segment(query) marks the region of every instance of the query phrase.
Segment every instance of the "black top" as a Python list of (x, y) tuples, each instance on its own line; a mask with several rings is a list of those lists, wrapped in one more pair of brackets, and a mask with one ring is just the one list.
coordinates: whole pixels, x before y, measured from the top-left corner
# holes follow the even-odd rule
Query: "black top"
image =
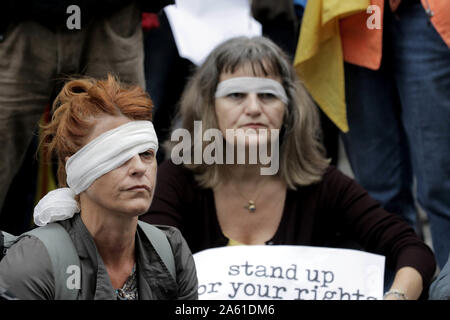
[[(328, 247), (342, 247), (342, 243), (351, 240), (356, 242), (366, 251), (386, 256), (386, 266), (396, 270), (405, 266), (411, 266), (420, 272), (424, 281), (424, 288), (428, 287), (435, 270), (435, 260), (431, 249), (417, 236), (412, 228), (398, 216), (385, 211), (376, 200), (372, 199), (362, 187), (331, 165), (319, 183), (287, 191), (282, 218), (275, 234), (267, 244), (284, 245), (298, 245)], [(195, 180), (192, 172), (184, 167), (175, 165), (169, 160), (162, 163), (158, 170), (157, 184), (153, 201), (148, 213), (142, 216), (142, 220), (153, 223), (170, 225), (179, 228), (193, 253), (210, 248), (228, 245), (228, 240), (223, 234), (218, 221), (212, 189), (201, 188)]]
[(77, 5), (80, 9), (80, 14), (82, 28), (86, 27), (91, 20), (104, 16), (108, 16), (124, 7), (134, 2), (138, 5), (141, 10), (145, 12), (158, 12), (164, 7), (174, 3), (174, 0), (153, 0), (151, 1), (145, 0), (68, 0), (2, 0), (0, 3), (0, 42), (3, 41), (2, 37), (8, 26), (13, 21), (23, 21), (28, 19), (37, 21), (48, 27), (65, 26), (68, 18), (74, 13), (73, 11), (67, 12), (67, 8), (72, 5)]

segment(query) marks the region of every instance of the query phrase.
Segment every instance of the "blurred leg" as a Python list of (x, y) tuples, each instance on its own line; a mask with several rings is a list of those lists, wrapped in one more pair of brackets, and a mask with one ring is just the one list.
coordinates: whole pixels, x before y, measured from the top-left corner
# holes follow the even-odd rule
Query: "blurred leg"
[(387, 211), (400, 215), (409, 223), (414, 226), (416, 214), (412, 192), (412, 175), (407, 143), (403, 127), (400, 120), (400, 114), (397, 91), (392, 74), (389, 58), (385, 55), (380, 69), (375, 71), (349, 64), (345, 64), (347, 112), (350, 131), (346, 134), (342, 134), (344, 145), (356, 180), (368, 191), (370, 195), (381, 203)]
[(0, 209), (2, 206), (11, 182), (19, 169), (40, 117), (44, 110), (49, 100), (51, 92), (51, 80), (54, 76), (56, 60), (54, 33), (35, 22), (27, 21), (16, 24), (10, 25), (4, 41), (0, 43), (0, 144), (3, 152), (0, 158)]
[(448, 257), (450, 250), (450, 156), (449, 152), (450, 142), (450, 51), (430, 22), (422, 6), (419, 4), (401, 7), (396, 18), (392, 19), (392, 25), (389, 31), (393, 36), (393, 41), (395, 56), (395, 71), (403, 112), (403, 120), (409, 141), (414, 173), (417, 179), (417, 193), (418, 201), (427, 213), (430, 223), (433, 246), (439, 266), (442, 268)]
[(136, 3), (132, 2), (131, 4), (119, 10), (106, 18), (96, 19), (92, 21), (87, 30), (85, 46), (80, 63), (80, 73), (88, 75), (97, 78), (105, 78), (109, 72), (118, 76), (120, 80), (129, 83), (138, 85), (145, 89), (144, 64), (143, 34), (141, 24), (141, 12)]

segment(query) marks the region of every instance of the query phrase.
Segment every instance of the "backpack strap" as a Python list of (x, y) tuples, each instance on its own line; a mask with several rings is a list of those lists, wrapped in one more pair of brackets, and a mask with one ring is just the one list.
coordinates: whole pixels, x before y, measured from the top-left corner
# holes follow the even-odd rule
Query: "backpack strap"
[(139, 220), (138, 219), (138, 223), (140, 227), (144, 232), (158, 254), (161, 258), (164, 264), (167, 268), (172, 277), (176, 281), (176, 274), (175, 261), (172, 249), (165, 233), (156, 227), (152, 225)]
[[(55, 279), (55, 300), (76, 300), (79, 292), (79, 288), (68, 288), (74, 286), (69, 286), (68, 281), (68, 277), (70, 276), (74, 266), (78, 267), (77, 271), (80, 272), (80, 263), (78, 254), (74, 246), (70, 236), (63, 226), (58, 223), (51, 223), (41, 227), (37, 228), (25, 233), (20, 236), (27, 235), (32, 235), (38, 238), (45, 246), (48, 252), (51, 262)], [(81, 271), (79, 275), (81, 278)]]
[(13, 243), (14, 243), (17, 237), (4, 231), (0, 231), (0, 245), (3, 245), (4, 247), (8, 247)]

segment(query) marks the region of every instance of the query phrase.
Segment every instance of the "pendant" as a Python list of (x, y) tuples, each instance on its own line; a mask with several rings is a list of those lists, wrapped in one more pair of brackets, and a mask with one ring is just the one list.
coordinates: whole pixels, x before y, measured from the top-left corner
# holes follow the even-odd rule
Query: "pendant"
[(244, 207), (247, 209), (252, 213), (256, 211), (256, 207), (254, 201), (250, 200), (248, 201), (248, 205)]

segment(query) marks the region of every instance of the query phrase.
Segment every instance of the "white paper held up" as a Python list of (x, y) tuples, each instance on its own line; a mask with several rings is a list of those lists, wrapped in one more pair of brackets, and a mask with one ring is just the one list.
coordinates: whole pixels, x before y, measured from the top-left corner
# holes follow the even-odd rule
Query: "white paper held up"
[(233, 37), (240, 36), (258, 36), (262, 35), (262, 25), (251, 16), (249, 0), (177, 0), (175, 5), (171, 5), (164, 8), (178, 49), (179, 55), (197, 65), (201, 65), (209, 53), (219, 44)]

